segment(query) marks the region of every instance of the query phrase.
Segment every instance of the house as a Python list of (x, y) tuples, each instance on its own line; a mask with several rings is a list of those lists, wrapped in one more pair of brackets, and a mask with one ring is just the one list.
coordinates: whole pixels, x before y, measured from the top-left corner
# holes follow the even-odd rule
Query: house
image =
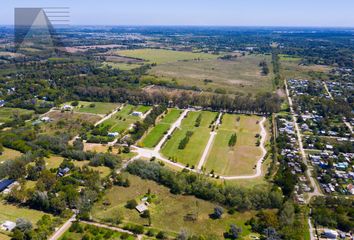
[(347, 189), (351, 195), (354, 195), (354, 185), (353, 184), (349, 184), (347, 187)]
[(120, 134), (117, 132), (110, 132), (106, 135), (109, 137), (116, 137)]
[(61, 168), (59, 168), (57, 176), (58, 175), (60, 177), (62, 177), (67, 174), (70, 170), (71, 169), (67, 167), (63, 169)]
[(0, 192), (2, 192), (11, 185), (15, 182), (15, 180), (9, 179), (5, 179), (1, 181), (0, 182)]
[(43, 122), (50, 122), (51, 120), (51, 118), (49, 117), (42, 117), (40, 120)]
[(62, 109), (62, 110), (66, 111), (70, 111), (73, 110), (73, 106), (69, 105), (68, 106), (67, 104), (63, 106)]
[(6, 102), (4, 100), (0, 100), (0, 107), (3, 107), (4, 106)]
[(135, 111), (131, 113), (132, 116), (141, 117), (143, 116), (143, 113), (141, 112)]
[(338, 237), (338, 233), (334, 230), (326, 229), (324, 229), (323, 235), (325, 238), (332, 239), (336, 239)]
[(144, 203), (142, 203), (136, 206), (136, 210), (140, 213), (143, 213), (144, 211), (148, 210), (148, 208), (146, 204)]
[(15, 223), (11, 221), (5, 221), (5, 222), (1, 224), (1, 229), (5, 231), (11, 231), (16, 227), (16, 223)]

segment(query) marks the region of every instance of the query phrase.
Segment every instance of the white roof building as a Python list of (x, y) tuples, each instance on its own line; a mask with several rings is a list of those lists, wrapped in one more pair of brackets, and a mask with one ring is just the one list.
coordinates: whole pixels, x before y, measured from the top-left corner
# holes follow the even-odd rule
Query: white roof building
[(1, 225), (1, 229), (5, 230), (6, 231), (11, 231), (16, 227), (16, 223), (11, 221), (6, 221), (2, 224)]
[(148, 208), (145, 203), (141, 203), (143, 204), (138, 204), (140, 205), (136, 206), (136, 210), (140, 213), (142, 213), (147, 210), (148, 210)]

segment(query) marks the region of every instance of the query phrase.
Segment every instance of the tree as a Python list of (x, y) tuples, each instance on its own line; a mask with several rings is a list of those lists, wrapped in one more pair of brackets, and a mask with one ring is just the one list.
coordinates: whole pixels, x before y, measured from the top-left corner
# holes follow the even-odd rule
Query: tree
[(227, 238), (236, 239), (238, 239), (240, 235), (241, 231), (242, 233), (242, 228), (239, 227), (234, 224), (231, 224), (230, 227), (229, 231), (225, 234)]
[(289, 200), (286, 202), (285, 202), (280, 212), (279, 218), (280, 222), (286, 225), (290, 225), (294, 223), (295, 217), (295, 211), (294, 204)]
[(18, 218), (16, 221), (16, 229), (20, 230), (21, 232), (25, 233), (30, 232), (28, 231), (32, 230), (32, 226), (33, 227), (31, 222), (26, 219), (22, 218)]
[(229, 147), (231, 147), (235, 146), (237, 141), (237, 136), (235, 132), (234, 135), (233, 133), (229, 140), (229, 144), (228, 142)]
[(135, 209), (138, 204), (136, 200), (134, 199), (127, 201), (126, 208), (131, 209)]
[(0, 155), (2, 155), (4, 151), (4, 148), (2, 144), (0, 142)]
[(218, 206), (214, 208), (214, 210), (213, 217), (217, 219), (220, 219), (222, 216), (224, 212), (224, 209)]

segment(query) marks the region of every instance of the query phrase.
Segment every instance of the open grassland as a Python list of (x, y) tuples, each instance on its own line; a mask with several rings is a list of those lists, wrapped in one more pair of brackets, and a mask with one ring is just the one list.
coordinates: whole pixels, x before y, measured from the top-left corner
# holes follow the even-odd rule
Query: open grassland
[(140, 117), (131, 115), (132, 111), (136, 111), (144, 113), (148, 111), (151, 107), (145, 106), (140, 106), (126, 105), (119, 111), (115, 114), (109, 119), (108, 119), (101, 124), (104, 126), (110, 126), (110, 130), (111, 132), (115, 132), (122, 133), (131, 127), (133, 124), (141, 119)]
[(287, 78), (292, 78), (307, 79), (311, 80), (320, 79), (328, 79), (328, 73), (330, 72), (331, 68), (331, 67), (323, 65), (310, 65), (306, 66), (304, 65), (300, 65), (300, 63), (301, 59), (294, 58), (288, 57), (280, 57), (281, 69), (281, 74)]
[(149, 73), (154, 76), (159, 80), (172, 81), (180, 85), (187, 86), (196, 86), (204, 90), (208, 90), (223, 89), (231, 93), (237, 92), (254, 93), (272, 91), (272, 73), (265, 77), (261, 73), (261, 69), (258, 64), (263, 60), (267, 61), (269, 68), (271, 68), (271, 61), (269, 56), (263, 55), (248, 55), (232, 60), (211, 59), (199, 61), (177, 62), (159, 65), (151, 69)]
[(29, 110), (18, 108), (14, 108), (0, 107), (0, 123), (4, 123), (4, 122), (12, 120), (15, 117), (13, 116), (17, 116), (29, 114), (33, 114), (35, 112), (31, 110)]
[[(260, 133), (260, 126), (256, 123), (261, 120), (261, 117), (255, 116), (225, 114), (222, 123), (219, 128), (214, 142), (210, 152), (205, 166), (208, 171), (214, 170), (217, 174), (226, 175), (246, 175), (253, 174), (255, 165), (262, 153), (260, 148), (256, 146), (257, 139), (255, 135)], [(235, 132), (237, 136), (237, 141), (235, 147), (229, 147), (228, 143), (231, 137)]]
[(115, 53), (121, 56), (122, 56), (141, 59), (145, 60), (150, 63), (162, 64), (180, 61), (189, 60), (214, 59), (218, 57), (218, 55), (216, 55), (205, 53), (199, 53), (180, 51), (176, 51), (160, 49), (137, 49), (133, 50), (128, 50), (118, 51)]
[(169, 109), (168, 113), (162, 117), (158, 124), (150, 131), (149, 132), (144, 138), (140, 144), (144, 147), (151, 148), (156, 146), (170, 128), (172, 123), (173, 123), (177, 120), (180, 115), (182, 111), (181, 110), (173, 109)]
[(7, 235), (0, 232), (0, 240), (10, 240), (11, 238), (11, 237)]
[[(214, 220), (210, 218), (209, 214), (212, 214), (215, 206), (213, 203), (198, 199), (192, 196), (180, 195), (174, 195), (166, 188), (152, 181), (144, 180), (135, 176), (129, 175), (130, 187), (126, 188), (114, 186), (107, 194), (105, 198), (98, 202), (94, 207), (92, 212), (93, 218), (101, 221), (105, 221), (110, 217), (114, 215), (117, 211), (122, 213), (124, 218), (124, 222), (141, 224), (143, 225), (148, 223), (147, 219), (141, 218), (136, 210), (130, 210), (124, 207), (128, 200), (135, 199), (139, 202), (143, 196), (147, 193), (149, 188), (154, 197), (149, 208), (151, 215), (151, 221), (153, 229), (166, 231), (172, 233), (178, 233), (184, 228), (188, 233), (209, 236), (213, 236), (217, 239), (223, 238), (223, 234), (228, 228), (232, 224), (242, 227), (242, 238), (250, 234), (250, 226), (245, 226), (245, 222), (251, 218), (256, 213), (252, 212), (236, 213), (232, 215), (225, 213), (222, 218)], [(189, 221), (184, 218), (189, 214), (193, 214), (197, 216), (196, 221)], [(104, 206), (103, 203), (108, 200), (110, 206)]]
[[(91, 143), (84, 143), (84, 151), (90, 151), (100, 153), (108, 153), (109, 151), (109, 146), (107, 145)], [(137, 154), (133, 152), (127, 153), (123, 153), (122, 151), (122, 147), (117, 147), (113, 146), (110, 153), (112, 154), (116, 154), (122, 158), (124, 160), (130, 159), (135, 156), (137, 155)]]
[(0, 156), (0, 164), (3, 161), (8, 160), (12, 160), (22, 155), (21, 152), (7, 148), (4, 148), (4, 150), (2, 154)]
[[(98, 114), (103, 114), (101, 115), (107, 114), (111, 112), (120, 106), (120, 104), (116, 103), (97, 102), (93, 102), (79, 101), (79, 102), (78, 106), (74, 108), (74, 111), (77, 112), (87, 113)], [(71, 105), (71, 102), (68, 102), (67, 105)]]
[[(186, 118), (182, 122), (181, 127), (175, 130), (171, 137), (165, 144), (162, 150), (162, 154), (167, 157), (171, 159), (181, 163), (188, 164), (191, 166), (196, 165), (199, 161), (209, 139), (210, 135), (211, 128), (208, 128), (217, 115), (217, 112), (212, 112), (202, 111), (200, 112), (189, 112)], [(189, 141), (184, 149), (178, 149), (180, 143), (185, 136), (188, 131), (192, 131), (193, 135), (191, 136)], [(199, 127), (195, 127), (196, 120), (201, 113), (202, 115), (201, 123)]]
[(7, 204), (3, 203), (5, 202), (0, 202), (0, 223), (5, 221), (7, 220), (15, 222), (17, 218), (24, 218), (28, 220), (34, 225), (35, 225), (40, 218), (44, 215), (45, 215), (43, 212), (26, 208), (19, 207), (15, 205)]
[(143, 66), (140, 64), (129, 63), (117, 62), (105, 62), (104, 61), (103, 66), (108, 67), (106, 66), (111, 67), (115, 69), (126, 70), (130, 70)]
[(93, 124), (100, 120), (101, 117), (97, 115), (84, 113), (72, 112), (51, 111), (44, 116), (49, 117), (52, 121), (48, 123), (43, 123), (39, 126), (41, 126), (41, 132), (48, 134), (54, 134), (57, 132), (64, 132), (74, 136), (78, 134), (82, 126), (82, 124), (87, 123)]

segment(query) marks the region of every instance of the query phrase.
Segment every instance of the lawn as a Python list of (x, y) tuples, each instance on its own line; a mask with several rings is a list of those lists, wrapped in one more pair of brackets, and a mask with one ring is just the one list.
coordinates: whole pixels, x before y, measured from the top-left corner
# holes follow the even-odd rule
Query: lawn
[(74, 112), (51, 111), (44, 116), (49, 117), (52, 121), (48, 123), (44, 123), (40, 124), (41, 128), (41, 132), (49, 135), (54, 134), (58, 132), (64, 132), (70, 134), (72, 137), (78, 134), (82, 127), (82, 124), (87, 123), (94, 124), (102, 118), (97, 115)]
[(0, 232), (0, 240), (10, 240), (11, 238), (11, 237)]
[(160, 49), (136, 49), (134, 50), (128, 50), (118, 51), (115, 53), (121, 56), (122, 56), (134, 58), (143, 59), (151, 63), (161, 64), (174, 62), (188, 60), (193, 60), (210, 59), (214, 59), (218, 57), (218, 55), (216, 55), (205, 53), (198, 53), (182, 51), (176, 51)]
[[(89, 151), (101, 153), (107, 153), (109, 148), (109, 146), (107, 145), (98, 144), (90, 143), (84, 143), (84, 151)], [(111, 154), (116, 154), (122, 158), (123, 160), (127, 160), (132, 158), (132, 157), (136, 156), (136, 153), (132, 152), (128, 153), (123, 153), (122, 151), (122, 147), (118, 147), (114, 146), (113, 145)], [(119, 149), (121, 150), (119, 154)]]
[[(196, 165), (199, 161), (205, 148), (210, 136), (210, 130), (209, 126), (218, 114), (214, 112), (201, 111), (203, 112), (189, 112), (186, 118), (182, 122), (181, 127), (175, 130), (171, 138), (165, 144), (162, 150), (162, 154), (167, 157), (177, 161), (181, 163), (192, 165)], [(193, 133), (188, 143), (184, 149), (177, 149), (181, 141), (186, 135), (187, 131), (192, 131)], [(200, 127), (195, 127), (195, 123), (197, 118), (198, 118), (199, 114), (202, 114), (202, 118), (201, 122)]]
[(8, 160), (12, 160), (22, 155), (21, 152), (7, 148), (4, 148), (4, 152), (0, 155), (0, 164), (3, 161)]
[(0, 222), (2, 222), (7, 220), (15, 222), (17, 218), (24, 218), (28, 220), (29, 220), (34, 226), (37, 222), (45, 213), (39, 211), (26, 208), (19, 207), (15, 205), (5, 204), (4, 202), (0, 202)]
[(272, 91), (272, 76), (271, 72), (268, 76), (262, 76), (259, 64), (261, 61), (266, 60), (271, 71), (271, 61), (270, 56), (264, 55), (247, 55), (233, 60), (212, 59), (197, 61), (184, 61), (162, 64), (152, 68), (149, 72), (150, 75), (157, 77), (158, 80), (170, 81), (183, 86), (196, 86), (206, 91), (214, 91), (217, 89), (222, 89), (230, 93), (242, 92), (243, 93), (255, 93)]
[(117, 132), (122, 133), (128, 129), (136, 122), (140, 120), (141, 120), (141, 118), (137, 116), (133, 116), (130, 114), (134, 111), (145, 113), (152, 107), (148, 106), (139, 106), (127, 105), (123, 107), (123, 109), (115, 114), (109, 119), (108, 119), (101, 124), (104, 126), (109, 125), (110, 127), (110, 131), (113, 132)]
[(174, 123), (179, 117), (182, 111), (181, 110), (173, 109), (169, 109), (168, 113), (162, 117), (158, 124), (145, 136), (141, 143), (143, 147), (151, 148), (156, 146), (170, 128), (172, 123)]
[[(79, 101), (79, 105), (76, 107), (74, 109), (75, 112), (81, 112), (86, 113), (99, 114), (103, 115), (108, 114), (120, 106), (120, 104), (118, 103), (98, 102), (93, 102)], [(64, 104), (71, 105), (71, 102), (69, 102), (67, 103)]]
[[(253, 168), (258, 160), (262, 153), (260, 148), (256, 146), (257, 138), (256, 140), (255, 135), (260, 133), (260, 126), (256, 122), (261, 120), (261, 117), (255, 116), (225, 114), (221, 125), (219, 128), (205, 166), (207, 171), (214, 170), (217, 174), (226, 175), (246, 175), (253, 174), (255, 170)], [(232, 134), (237, 134), (237, 141), (235, 147), (229, 147), (228, 144)]]
[[(178, 233), (183, 229), (192, 234), (214, 236), (218, 239), (223, 238), (223, 233), (228, 229), (230, 224), (235, 224), (242, 227), (242, 236), (246, 236), (250, 234), (249, 226), (243, 224), (254, 215), (254, 212), (236, 213), (232, 215), (224, 213), (222, 219), (214, 220), (209, 217), (215, 206), (213, 203), (198, 199), (192, 196), (180, 195), (174, 195), (170, 193), (169, 189), (162, 186), (152, 181), (142, 179), (136, 176), (129, 175), (129, 179), (131, 184), (128, 188), (119, 187), (115, 186), (108, 191), (105, 198), (95, 204), (92, 213), (93, 218), (100, 221), (107, 221), (107, 217), (113, 216), (118, 211), (122, 213), (124, 218), (124, 222), (128, 223), (147, 224), (148, 220), (140, 217), (136, 210), (130, 210), (124, 207), (128, 200), (135, 199), (139, 202), (142, 197), (150, 190), (151, 194), (155, 196), (149, 208), (151, 214), (152, 228), (165, 231), (174, 234)], [(196, 221), (189, 221), (185, 219), (187, 214), (192, 214), (196, 216)], [(107, 199), (111, 204), (108, 206), (103, 204)]]
[(14, 108), (0, 107), (0, 123), (4, 123), (4, 122), (12, 120), (14, 116), (19, 115), (17, 116), (28, 114), (33, 114), (34, 112), (35, 111), (23, 109), (19, 108)]

